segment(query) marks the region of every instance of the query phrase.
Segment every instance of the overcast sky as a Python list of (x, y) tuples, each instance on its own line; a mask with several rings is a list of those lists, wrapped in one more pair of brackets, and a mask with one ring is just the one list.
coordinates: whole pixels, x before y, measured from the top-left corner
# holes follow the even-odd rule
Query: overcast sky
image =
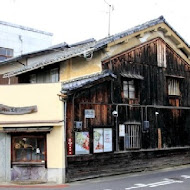
[[(0, 0), (1, 5), (0, 20), (22, 25), (54, 33), (53, 44), (65, 42), (70, 44), (90, 38), (95, 38), (96, 40), (108, 36), (108, 5), (102, 0)], [(156, 18), (163, 15), (168, 23), (183, 37), (188, 44), (190, 44), (190, 21), (189, 23), (190, 4), (190, 0), (106, 0), (109, 4), (113, 5), (114, 9), (111, 13), (111, 28), (110, 33), (113, 34), (120, 32), (137, 25)]]

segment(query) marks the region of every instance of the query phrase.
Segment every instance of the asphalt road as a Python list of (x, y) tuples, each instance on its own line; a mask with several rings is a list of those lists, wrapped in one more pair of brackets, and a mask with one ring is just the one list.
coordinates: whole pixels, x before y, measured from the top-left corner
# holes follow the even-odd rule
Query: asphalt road
[[(190, 165), (188, 166), (184, 166), (176, 168), (173, 168), (162, 170), (151, 172), (146, 172), (127, 175), (121, 175), (109, 177), (100, 178), (71, 183), (67, 184), (68, 186), (69, 187), (59, 188), (61, 187), (53, 188), (46, 188), (44, 185), (43, 189), (48, 189), (55, 190), (61, 189), (66, 190), (134, 190), (186, 190), (190, 190)], [(14, 189), (15, 190), (20, 189), (22, 188), (0, 188), (0, 190)], [(34, 188), (23, 188), (21, 189), (24, 190), (30, 190), (28, 189), (34, 190)], [(35, 190), (39, 189), (43, 188), (35, 188)]]
[(85, 181), (72, 183), (69, 187), (65, 188), (65, 190), (134, 190), (132, 189), (139, 190), (152, 190), (150, 189), (159, 190), (190, 190), (190, 166), (182, 166), (184, 167), (161, 170), (153, 172), (148, 172), (140, 173), (133, 175), (123, 175), (105, 178), (96, 179), (92, 180)]

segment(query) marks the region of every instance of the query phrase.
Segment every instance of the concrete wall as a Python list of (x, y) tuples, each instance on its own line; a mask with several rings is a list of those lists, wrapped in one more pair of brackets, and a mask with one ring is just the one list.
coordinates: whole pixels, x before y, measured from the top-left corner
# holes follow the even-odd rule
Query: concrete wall
[(14, 49), (14, 56), (15, 56), (29, 52), (47, 48), (48, 47), (52, 45), (52, 34), (47, 32), (45, 32), (30, 28), (18, 25), (0, 21), (0, 47), (2, 47)]
[(10, 181), (11, 179), (11, 164), (10, 166), (11, 162), (11, 140), (10, 135), (5, 134), (7, 133), (1, 133), (0, 131), (0, 182)]

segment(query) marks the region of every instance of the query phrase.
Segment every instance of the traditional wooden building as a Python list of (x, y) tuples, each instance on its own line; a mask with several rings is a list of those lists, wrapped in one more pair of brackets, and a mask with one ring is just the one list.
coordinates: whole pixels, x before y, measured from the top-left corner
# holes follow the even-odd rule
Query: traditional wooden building
[(189, 99), (190, 84), (189, 78), (190, 50), (189, 46), (175, 30), (167, 23), (163, 17), (158, 18), (118, 34), (96, 41), (92, 39), (76, 44), (70, 45), (66, 44), (53, 48), (50, 52), (43, 55), (33, 55), (15, 58), (14, 60), (9, 60), (13, 65), (17, 62), (26, 63), (23, 67), (8, 73), (3, 76), (8, 78), (17, 76), (20, 83), (42, 83), (57, 82), (61, 84), (58, 102), (62, 99), (64, 112), (63, 118), (64, 122), (62, 126), (66, 129), (65, 138), (62, 147), (67, 154), (65, 158), (66, 177), (69, 181), (97, 176), (138, 171), (163, 167), (173, 165), (177, 165), (189, 163), (190, 140), (189, 121), (190, 104)]

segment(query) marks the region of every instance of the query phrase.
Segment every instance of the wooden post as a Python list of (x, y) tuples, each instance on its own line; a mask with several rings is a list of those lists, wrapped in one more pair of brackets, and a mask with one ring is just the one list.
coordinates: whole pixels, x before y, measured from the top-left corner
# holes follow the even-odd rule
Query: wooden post
[(158, 128), (158, 149), (161, 149), (162, 147), (162, 143), (161, 130), (162, 129)]

